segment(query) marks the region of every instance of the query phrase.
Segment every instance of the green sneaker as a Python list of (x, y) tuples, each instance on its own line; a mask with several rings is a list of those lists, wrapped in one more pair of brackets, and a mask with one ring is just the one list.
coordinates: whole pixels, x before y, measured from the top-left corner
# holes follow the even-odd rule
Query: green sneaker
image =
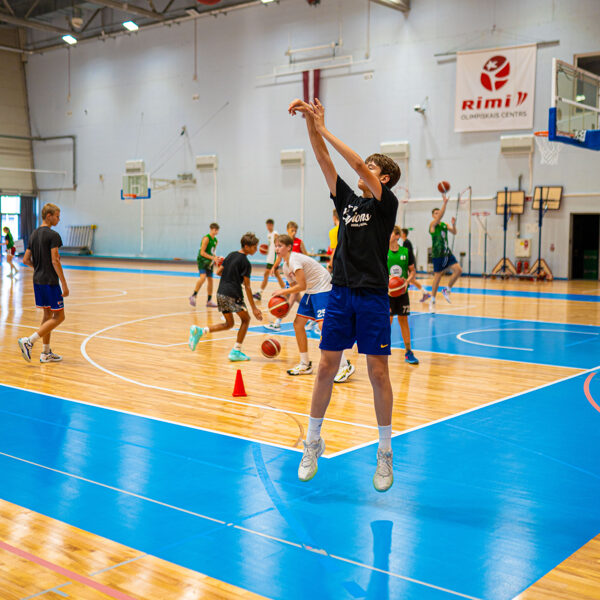
[(204, 332), (203, 328), (193, 325), (190, 328), (190, 333), (188, 343), (190, 350), (194, 351), (198, 343)]
[(234, 362), (243, 361), (249, 361), (250, 357), (238, 350), (232, 349), (228, 357), (230, 361)]

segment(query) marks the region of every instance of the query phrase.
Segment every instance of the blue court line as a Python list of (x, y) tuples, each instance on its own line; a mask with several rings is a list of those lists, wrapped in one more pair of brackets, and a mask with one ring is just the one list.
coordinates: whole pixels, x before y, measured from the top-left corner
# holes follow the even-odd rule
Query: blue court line
[[(541, 292), (510, 290), (504, 290), (481, 288), (474, 288), (454, 287), (453, 292), (457, 294), (463, 294), (530, 298), (560, 300), (565, 300), (585, 302), (600, 302), (600, 295), (580, 294), (568, 294), (549, 292)], [(63, 265), (64, 269), (84, 271), (114, 272), (127, 273), (172, 276), (188, 277), (197, 278), (198, 274), (194, 272), (190, 272), (167, 270), (112, 267), (100, 267), (76, 265)], [(252, 276), (251, 281), (262, 281), (262, 276)], [(424, 289), (431, 290), (431, 286), (423, 286)], [(276, 281), (276, 278), (270, 278), (269, 281)], [(410, 289), (417, 289), (413, 285)]]
[[(535, 321), (513, 320), (440, 313), (433, 315), (426, 313), (414, 313), (409, 316), (412, 349), (416, 352), (421, 351), (463, 356), (484, 358), (534, 364), (586, 369), (593, 367), (598, 361), (600, 354), (600, 327), (591, 325), (580, 325)], [(399, 349), (404, 347), (398, 322), (395, 318), (392, 327), (392, 348)], [(295, 334), (291, 323), (285, 323), (277, 334), (294, 338)], [(250, 331), (275, 334), (261, 326), (253, 326)], [(311, 331), (308, 337), (319, 337)]]
[[(600, 444), (600, 415), (587, 401), (582, 391), (586, 373), (559, 382), (394, 438), (395, 484), (388, 493), (377, 494), (370, 483), (375, 464), (374, 447), (363, 448), (320, 463), (316, 478), (304, 484), (297, 481), (298, 453), (269, 446), (0, 385), (0, 495), (8, 501), (272, 599), (369, 599), (448, 600), (461, 597), (508, 600), (522, 591), (595, 536), (600, 529), (600, 469), (596, 451)], [(591, 381), (594, 395), (600, 394), (600, 377)], [(210, 522), (186, 511), (218, 519)]]

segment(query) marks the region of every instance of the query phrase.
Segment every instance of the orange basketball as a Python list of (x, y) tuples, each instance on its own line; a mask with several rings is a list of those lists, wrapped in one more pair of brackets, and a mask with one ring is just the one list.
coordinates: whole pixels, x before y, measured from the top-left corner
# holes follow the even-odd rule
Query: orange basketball
[(442, 193), (447, 193), (450, 189), (450, 183), (447, 181), (440, 181), (437, 186), (439, 192)]
[(388, 294), (392, 297), (396, 297), (400, 296), (406, 292), (407, 288), (407, 282), (404, 278), (396, 276), (392, 276), (389, 280), (389, 287)]
[(289, 311), (290, 306), (286, 298), (283, 296), (278, 295), (271, 298), (268, 303), (268, 310), (274, 317), (278, 318), (282, 318), (286, 316)]
[(225, 259), (224, 257), (217, 257), (216, 260), (216, 264), (217, 266), (221, 266), (223, 263)]
[(266, 244), (261, 244), (259, 247), (259, 252), (264, 255), (268, 254), (269, 246)]
[(280, 343), (276, 339), (270, 338), (262, 342), (261, 348), (262, 354), (267, 358), (273, 358), (279, 355), (281, 348)]

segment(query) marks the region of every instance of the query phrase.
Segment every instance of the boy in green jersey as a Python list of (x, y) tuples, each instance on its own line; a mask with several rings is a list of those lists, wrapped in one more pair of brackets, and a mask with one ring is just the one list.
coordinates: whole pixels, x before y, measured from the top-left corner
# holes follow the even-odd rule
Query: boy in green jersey
[(448, 198), (443, 192), (443, 204), (441, 209), (437, 208), (432, 211), (433, 220), (430, 222), (429, 231), (432, 238), (432, 256), (434, 273), (430, 303), (430, 312), (435, 314), (435, 304), (437, 291), (441, 277), (446, 270), (450, 269), (452, 274), (446, 287), (442, 289), (442, 293), (447, 302), (451, 303), (450, 296), (452, 287), (455, 282), (462, 274), (462, 270), (456, 259), (452, 253), (448, 245), (448, 231), (455, 235), (457, 234), (455, 217), (451, 218), (451, 226), (441, 221), (447, 206)]
[(2, 229), (5, 236), (6, 251), (7, 261), (11, 269), (10, 274), (9, 272), (8, 277), (13, 277), (18, 272), (18, 268), (14, 265), (13, 261), (16, 249), (15, 247), (14, 240), (9, 228), (6, 226)]
[(209, 233), (202, 238), (201, 246), (198, 253), (197, 260), (198, 270), (200, 276), (196, 283), (194, 292), (189, 298), (190, 305), (195, 307), (197, 294), (204, 283), (208, 278), (207, 289), (207, 307), (217, 307), (217, 304), (212, 301), (213, 285), (213, 268), (219, 257), (216, 254), (216, 248), (218, 241), (216, 237), (219, 231), (219, 225), (216, 223), (211, 223), (209, 227)]
[(410, 364), (419, 364), (418, 359), (414, 355), (411, 348), (410, 337), (410, 330), (408, 320), (408, 316), (410, 313), (410, 304), (408, 290), (410, 283), (414, 281), (416, 273), (414, 255), (410, 249), (399, 245), (399, 239), (401, 235), (401, 231), (399, 227), (395, 226), (391, 235), (387, 260), (389, 276), (396, 276), (404, 278), (407, 282), (406, 290), (402, 295), (395, 297), (389, 296), (390, 306), (390, 324), (392, 324), (394, 316), (397, 315), (405, 348), (405, 361)]

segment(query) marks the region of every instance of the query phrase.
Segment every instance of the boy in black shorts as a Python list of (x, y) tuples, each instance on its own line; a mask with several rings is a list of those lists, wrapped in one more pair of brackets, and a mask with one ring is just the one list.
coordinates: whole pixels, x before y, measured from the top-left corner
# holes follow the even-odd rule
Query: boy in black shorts
[(410, 330), (408, 321), (408, 317), (410, 313), (410, 303), (408, 291), (409, 285), (414, 282), (416, 272), (414, 255), (407, 247), (399, 245), (399, 239), (401, 235), (401, 231), (399, 227), (395, 226), (391, 235), (387, 261), (389, 274), (390, 277), (395, 276), (401, 277), (405, 279), (407, 284), (405, 292), (399, 296), (394, 297), (390, 296), (390, 325), (393, 321), (393, 317), (397, 315), (405, 348), (405, 361), (410, 364), (419, 364), (418, 359), (414, 355), (411, 349), (410, 336)]
[[(391, 338), (387, 259), (389, 241), (396, 219), (398, 200), (390, 190), (400, 179), (400, 169), (392, 159), (382, 154), (371, 155), (365, 160), (328, 131), (324, 122), (324, 109), (318, 99), (310, 104), (298, 99), (289, 104), (288, 112), (293, 115), (300, 111), (305, 115), (309, 137), (314, 153), (324, 175), (340, 219), (338, 243), (333, 261), (332, 289), (330, 294), (322, 330), (320, 363), (313, 391), (308, 431), (298, 475), (301, 481), (309, 481), (317, 473), (317, 460), (326, 447), (320, 435), (321, 426), (331, 398), (333, 382), (339, 367), (342, 352), (357, 343), (359, 352), (367, 355), (367, 368), (373, 391), (375, 410), (379, 427), (379, 447), (377, 453), (377, 466), (373, 480), (375, 490), (383, 492), (390, 488), (393, 482), (393, 458), (391, 445), (393, 396), (388, 369)], [(361, 198), (338, 176), (326, 146), (326, 139), (359, 175), (358, 186), (363, 194)]]
[(201, 337), (209, 333), (231, 329), (234, 324), (233, 313), (237, 313), (241, 321), (237, 336), (236, 342), (228, 357), (233, 362), (250, 360), (250, 357), (243, 353), (241, 348), (250, 323), (250, 317), (243, 299), (242, 284), (245, 290), (248, 301), (254, 315), (258, 320), (262, 320), (262, 314), (255, 304), (250, 286), (251, 264), (246, 256), (255, 254), (259, 239), (252, 233), (246, 233), (241, 239), (241, 249), (229, 254), (217, 271), (220, 281), (217, 293), (217, 305), (219, 310), (225, 318), (225, 322), (205, 328), (191, 325), (188, 344), (191, 351), (195, 349)]
[(30, 363), (32, 346), (41, 338), (43, 342), (43, 348), (40, 358), (40, 362), (45, 363), (62, 361), (62, 357), (52, 352), (50, 345), (51, 332), (65, 320), (63, 297), (69, 296), (69, 289), (62, 268), (58, 250), (62, 243), (61, 236), (50, 228), (57, 225), (60, 219), (60, 210), (56, 205), (48, 203), (42, 209), (42, 225), (33, 232), (29, 238), (28, 246), (23, 259), (23, 263), (34, 268), (33, 281), (36, 306), (44, 311), (41, 326), (36, 333), (29, 337), (18, 338), (18, 343), (24, 359)]

